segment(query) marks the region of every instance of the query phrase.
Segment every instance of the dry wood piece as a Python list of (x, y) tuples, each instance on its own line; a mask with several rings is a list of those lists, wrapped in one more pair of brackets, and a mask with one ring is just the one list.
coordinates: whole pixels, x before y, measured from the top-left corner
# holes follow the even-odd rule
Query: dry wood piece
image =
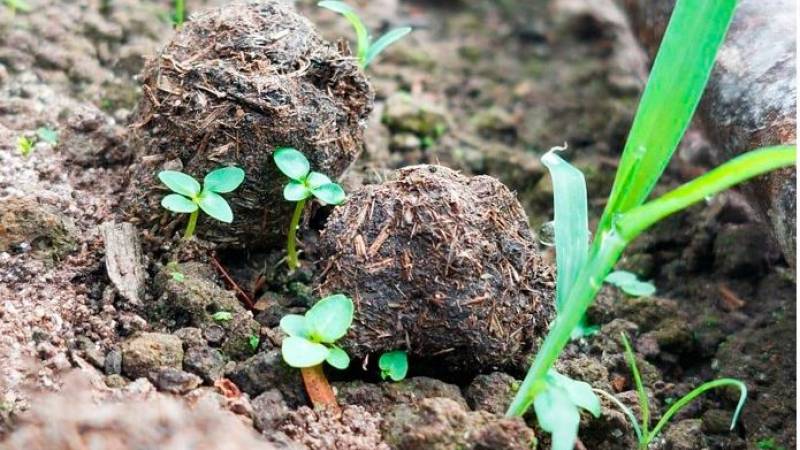
[(145, 282), (146, 278), (144, 262), (139, 236), (136, 227), (129, 223), (104, 222), (100, 227), (104, 240), (106, 253), (105, 262), (108, 275), (114, 285), (123, 297), (135, 305), (140, 305), (145, 291)]

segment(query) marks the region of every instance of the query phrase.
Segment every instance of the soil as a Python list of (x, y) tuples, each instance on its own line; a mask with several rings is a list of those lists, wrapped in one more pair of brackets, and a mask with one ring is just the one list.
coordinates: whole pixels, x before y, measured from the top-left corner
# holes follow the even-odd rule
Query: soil
[[(381, 55), (364, 73), (348, 56), (352, 31), (345, 19), (306, 0), (295, 2), (301, 17), (283, 3), (199, 12), (228, 2), (189, 0), (191, 22), (176, 33), (169, 22), (169, 2), (122, 0), (30, 1), (33, 12), (0, 15), (0, 447), (58, 449), (95, 441), (104, 448), (176, 448), (201, 443), (197, 448), (494, 449), (550, 447), (531, 415), (524, 421), (501, 418), (524, 373), (524, 360), (532, 355), (552, 313), (552, 250), (537, 230), (552, 217), (552, 189), (538, 158), (547, 148), (568, 143), (565, 155), (586, 173), (593, 223), (601, 210), (647, 73), (647, 55), (637, 45), (624, 15), (611, 0), (457, 1), (383, 0), (355, 2), (371, 30), (411, 24), (416, 31)], [(728, 430), (736, 392), (712, 391), (683, 412), (652, 448), (737, 449), (795, 447), (795, 275), (752, 206), (738, 193), (728, 191), (660, 224), (628, 249), (620, 265), (655, 283), (655, 298), (631, 299), (612, 287), (604, 288), (589, 316), (600, 332), (569, 344), (557, 366), (562, 373), (604, 389), (638, 409), (618, 336), (622, 330), (631, 336), (656, 417), (675, 399), (706, 380), (726, 376), (741, 378), (751, 391), (738, 427)], [(334, 243), (349, 242), (347, 218), (374, 206), (376, 220), (364, 223), (366, 249), (379, 237), (390, 199), (407, 199), (407, 190), (397, 189), (396, 168), (435, 163), (446, 175), (426, 183), (457, 189), (460, 207), (447, 212), (487, 241), (459, 239), (480, 263), (450, 275), (436, 250), (447, 225), (426, 219), (421, 225), (433, 237), (414, 246), (420, 281), (435, 273), (448, 289), (445, 302), (388, 314), (377, 338), (361, 331), (370, 324), (362, 320), (347, 338), (354, 361), (347, 371), (328, 371), (344, 410), (342, 415), (309, 409), (299, 374), (280, 359), (280, 316), (305, 311), (333, 281), (346, 279), (328, 267), (332, 257), (363, 265)], [(240, 228), (230, 233), (208, 221), (198, 223), (199, 238), (183, 243), (176, 234), (186, 220), (152, 206), (161, 196), (151, 174), (160, 167), (180, 167), (199, 177), (214, 165), (241, 164), (252, 176), (232, 202)], [(290, 144), (306, 152), (313, 166), (341, 180), (352, 201), (339, 208), (309, 206), (300, 231), (302, 270), (286, 273), (282, 238), (290, 207), (280, 200), (279, 178), (269, 158), (275, 146)], [(521, 303), (531, 327), (516, 336), (522, 316), (505, 313), (495, 336), (486, 321), (489, 306), (476, 304), (472, 322), (449, 312), (476, 289), (467, 286), (479, 266), (501, 274), (504, 261), (536, 261), (513, 282), (489, 283), (492, 300)], [(605, 403), (600, 419), (583, 418), (580, 439), (588, 449), (635, 449), (632, 430), (621, 413)], [(659, 189), (664, 190), (705, 171), (711, 146), (695, 127), (686, 136)], [(394, 384), (379, 380), (373, 350), (398, 347), (411, 349), (410, 379)], [(145, 287), (131, 289), (115, 255), (140, 249), (135, 266), (144, 273)], [(395, 259), (414, 233), (397, 224), (376, 249)], [(41, 126), (58, 131), (57, 145), (40, 138), (27, 158), (15, 148), (20, 135), (33, 139)], [(289, 111), (254, 104), (270, 85), (287, 95)], [(110, 241), (102, 223), (133, 221), (141, 241), (118, 234)], [(391, 321), (424, 311), (440, 313), (431, 329)], [(390, 279), (358, 277), (340, 284), (367, 293), (369, 283), (389, 283)], [(431, 348), (460, 348), (455, 357), (424, 358)], [(289, 27), (306, 41), (280, 41), (273, 33)], [(481, 205), (475, 186), (492, 189), (498, 201)], [(156, 89), (158, 68), (176, 90)], [(266, 51), (277, 42), (292, 43), (288, 51)], [(193, 68), (184, 73), (178, 63), (194, 56)], [(231, 321), (213, 319), (219, 311), (231, 312)], [(310, 64), (305, 68), (290, 65), (297, 58)], [(532, 285), (529, 293), (504, 292)], [(428, 205), (442, 205), (434, 194)]]

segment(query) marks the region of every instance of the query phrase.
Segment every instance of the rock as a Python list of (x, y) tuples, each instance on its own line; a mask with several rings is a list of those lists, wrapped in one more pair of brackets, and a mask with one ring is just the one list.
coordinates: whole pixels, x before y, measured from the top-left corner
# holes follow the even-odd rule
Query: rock
[(30, 249), (59, 258), (75, 249), (76, 243), (76, 230), (73, 222), (54, 206), (44, 203), (33, 197), (13, 197), (3, 199), (0, 215), (0, 252), (12, 251), (20, 249)]
[(337, 394), (337, 398), (341, 404), (360, 405), (372, 411), (384, 413), (398, 404), (414, 404), (426, 398), (438, 397), (451, 399), (465, 409), (467, 405), (458, 386), (428, 377), (415, 377), (396, 382), (389, 382), (376, 384), (357, 381), (334, 383)]
[(342, 409), (341, 414), (324, 409), (316, 410), (307, 407), (303, 407), (290, 414), (285, 422), (280, 428), (288, 437), (295, 440), (303, 449), (314, 450), (349, 449), (380, 450), (390, 450), (381, 437), (380, 425), (381, 421), (380, 417), (371, 414), (359, 406), (347, 406)]
[(105, 266), (110, 279), (121, 295), (133, 305), (141, 306), (142, 298), (145, 292), (146, 273), (140, 240), (137, 229), (132, 225), (128, 223), (115, 224), (114, 222), (105, 222), (100, 227), (105, 246)]
[(278, 171), (271, 155), (277, 147), (295, 147), (306, 155), (312, 168), (337, 180), (362, 150), (364, 125), (372, 107), (373, 93), (366, 77), (354, 59), (342, 54), (337, 45), (323, 40), (308, 20), (298, 14), (284, 2), (274, 0), (260, 3), (230, 3), (223, 7), (192, 12), (192, 17), (145, 67), (142, 76), (144, 92), (135, 114), (130, 146), (135, 149), (137, 162), (130, 176), (139, 182), (130, 184), (125, 201), (127, 215), (147, 229), (160, 229), (159, 234), (167, 236), (184, 223), (187, 215), (173, 215), (158, 205), (166, 191), (156, 178), (158, 172), (167, 168), (181, 170), (200, 180), (210, 171), (220, 166), (236, 165), (246, 171), (245, 181), (236, 191), (225, 195), (236, 218), (232, 224), (225, 224), (201, 214), (197, 229), (198, 236), (224, 247), (270, 248), (284, 245), (286, 231), (294, 205), (284, 200), (281, 193), (287, 178)]
[[(69, 112), (69, 117), (63, 120), (57, 148), (62, 153), (72, 162), (83, 167), (95, 167), (120, 163), (129, 160), (130, 152), (124, 141), (126, 130), (124, 126), (119, 126), (113, 118), (90, 103), (84, 103)], [(116, 91), (117, 95), (122, 89)]]
[(729, 432), (733, 413), (729, 411), (721, 409), (709, 409), (703, 413), (702, 420), (703, 429), (706, 433), (713, 434), (723, 434)]
[(397, 406), (385, 416), (383, 427), (384, 438), (391, 448), (401, 450), (485, 450), (491, 449), (528, 450), (534, 439), (534, 432), (519, 418), (507, 418), (483, 412), (467, 412), (457, 403), (445, 398), (430, 398), (422, 401), (417, 405), (402, 404)]
[(155, 371), (162, 367), (181, 368), (183, 357), (183, 351), (180, 339), (172, 335), (160, 333), (141, 333), (123, 342), (122, 347), (122, 373), (132, 379), (148, 376), (151, 371)]
[(403, 92), (399, 92), (390, 96), (386, 101), (382, 121), (394, 133), (406, 132), (411, 133), (424, 140), (426, 138), (436, 140), (447, 130), (447, 119), (446, 114), (442, 109)]
[(608, 370), (596, 359), (583, 355), (579, 355), (574, 358), (561, 358), (555, 365), (557, 371), (562, 374), (578, 381), (584, 381), (596, 388), (602, 389), (608, 392), (614, 392), (608, 381), (609, 377)]
[(408, 152), (420, 149), (422, 146), (422, 142), (418, 136), (412, 133), (403, 132), (392, 135), (390, 146), (391, 150), (397, 152)]
[(203, 380), (195, 374), (190, 373), (170, 367), (164, 367), (154, 372), (151, 372), (150, 377), (151, 382), (157, 387), (159, 391), (163, 391), (175, 394), (185, 394), (201, 385)]
[(203, 345), (192, 345), (187, 348), (184, 355), (183, 364), (184, 369), (199, 376), (208, 383), (212, 383), (223, 376), (227, 361), (224, 356), (219, 350)]
[(764, 273), (768, 262), (769, 246), (765, 244), (764, 236), (765, 230), (759, 224), (753, 223), (727, 224), (718, 231), (714, 241), (713, 249), (714, 265), (715, 270), (729, 277), (748, 277), (757, 278)]
[(476, 376), (466, 389), (465, 394), (466, 401), (471, 409), (485, 411), (494, 414), (501, 415), (505, 413), (509, 406), (520, 385), (520, 381), (503, 372), (492, 372), (494, 373), (480, 375)]
[(122, 370), (122, 350), (115, 348), (112, 349), (106, 354), (104, 362), (104, 370), (107, 375), (117, 375), (121, 374)]
[(269, 389), (276, 389), (282, 393), (287, 404), (293, 407), (307, 404), (307, 399), (299, 370), (286, 365), (279, 350), (272, 350), (259, 353), (246, 360), (239, 363), (225, 375), (243, 391), (254, 397)]
[[(203, 336), (208, 342), (220, 346), (224, 354), (233, 359), (239, 359), (252, 355), (254, 351), (249, 342), (250, 337), (259, 334), (260, 325), (253, 319), (252, 314), (243, 307), (232, 291), (225, 290), (218, 286), (213, 279), (209, 277), (209, 267), (201, 263), (189, 262), (163, 269), (156, 278), (156, 288), (164, 293), (158, 301), (158, 307), (154, 309), (155, 318), (165, 322), (171, 327), (193, 327), (202, 330)], [(215, 320), (213, 314), (221, 311), (231, 312), (231, 320), (219, 321)], [(176, 271), (184, 276), (179, 280), (174, 279), (171, 274)]]
[(172, 334), (181, 339), (184, 349), (195, 346), (203, 346), (207, 343), (206, 339), (203, 335), (203, 331), (198, 328), (194, 327), (184, 327), (186, 328), (181, 328), (172, 333)]
[(348, 293), (359, 307), (353, 325), (341, 343), (356, 361), (371, 353), (407, 348), (412, 357), (434, 359), (437, 367), (453, 372), (473, 373), (498, 367), (525, 365), (527, 356), (535, 350), (536, 339), (544, 335), (554, 314), (553, 267), (538, 252), (524, 212), (510, 191), (495, 179), (486, 176), (466, 177), (440, 166), (415, 166), (399, 170), (395, 180), (365, 187), (353, 193), (346, 204), (335, 209), (321, 235), (319, 251), (324, 269), (315, 283), (320, 294)]
[(666, 448), (670, 450), (700, 450), (708, 448), (704, 434), (702, 432), (702, 421), (699, 419), (687, 419), (670, 424), (664, 431), (664, 436), (667, 443)]
[(266, 434), (275, 431), (283, 423), (290, 413), (290, 411), (280, 391), (274, 389), (270, 389), (260, 394), (252, 400), (253, 412), (253, 419), (256, 429)]
[(104, 381), (107, 387), (112, 388), (121, 388), (127, 386), (128, 382), (124, 377), (118, 374), (113, 374), (105, 377)]

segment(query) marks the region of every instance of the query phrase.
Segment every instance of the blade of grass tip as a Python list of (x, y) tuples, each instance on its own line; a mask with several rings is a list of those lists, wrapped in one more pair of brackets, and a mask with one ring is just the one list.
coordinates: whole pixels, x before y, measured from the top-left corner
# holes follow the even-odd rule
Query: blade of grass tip
[(541, 161), (548, 168), (552, 180), (554, 196), (554, 221), (557, 274), (556, 293), (556, 303), (557, 313), (561, 313), (567, 298), (568, 294), (588, 256), (588, 245), (589, 237), (587, 196), (585, 178), (581, 171), (571, 165), (554, 152), (565, 148), (555, 147), (542, 156)]
[(635, 355), (626, 334), (623, 332), (621, 336), (625, 350), (625, 355), (631, 370), (634, 380), (639, 400), (640, 408), (642, 416), (642, 435), (647, 438), (649, 435), (648, 431), (650, 422), (649, 411), (649, 400), (641, 379), (641, 376), (636, 363)]
[(618, 216), (614, 225), (621, 236), (629, 241), (654, 224), (666, 217), (689, 206), (746, 180), (778, 168), (792, 166), (796, 163), (797, 151), (795, 146), (774, 146), (754, 150), (741, 155), (717, 167), (705, 174), (647, 203)]
[(318, 6), (334, 11), (344, 16), (355, 30), (357, 38), (357, 57), (362, 67), (365, 66), (364, 62), (370, 45), (368, 32), (363, 22), (356, 12), (348, 5), (340, 1), (329, 1), (319, 1)]
[(672, 417), (691, 402), (704, 393), (710, 390), (721, 387), (730, 386), (737, 387), (740, 391), (740, 396), (732, 421), (730, 430), (733, 430), (747, 398), (747, 388), (745, 384), (740, 381), (735, 379), (724, 378), (705, 383), (696, 388), (681, 398), (672, 405), (662, 417), (654, 428), (650, 436), (655, 438)]
[[(610, 229), (615, 214), (639, 205), (645, 201), (666, 167), (676, 147), (688, 126), (707, 83), (718, 50), (722, 43), (733, 16), (737, 0), (677, 0), (637, 111), (623, 153), (609, 200), (598, 227), (597, 236)], [(637, 152), (644, 152), (641, 162), (636, 164)]]

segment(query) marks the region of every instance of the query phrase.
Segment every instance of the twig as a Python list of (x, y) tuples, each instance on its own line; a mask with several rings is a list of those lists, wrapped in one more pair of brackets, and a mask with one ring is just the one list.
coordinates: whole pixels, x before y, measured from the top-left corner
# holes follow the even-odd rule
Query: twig
[(246, 307), (251, 310), (254, 308), (254, 303), (247, 293), (239, 287), (239, 286), (230, 276), (221, 264), (217, 259), (215, 253), (212, 252), (210, 256), (211, 256), (211, 261), (215, 267), (220, 273), (230, 286), (239, 294), (240, 298), (245, 304)]

